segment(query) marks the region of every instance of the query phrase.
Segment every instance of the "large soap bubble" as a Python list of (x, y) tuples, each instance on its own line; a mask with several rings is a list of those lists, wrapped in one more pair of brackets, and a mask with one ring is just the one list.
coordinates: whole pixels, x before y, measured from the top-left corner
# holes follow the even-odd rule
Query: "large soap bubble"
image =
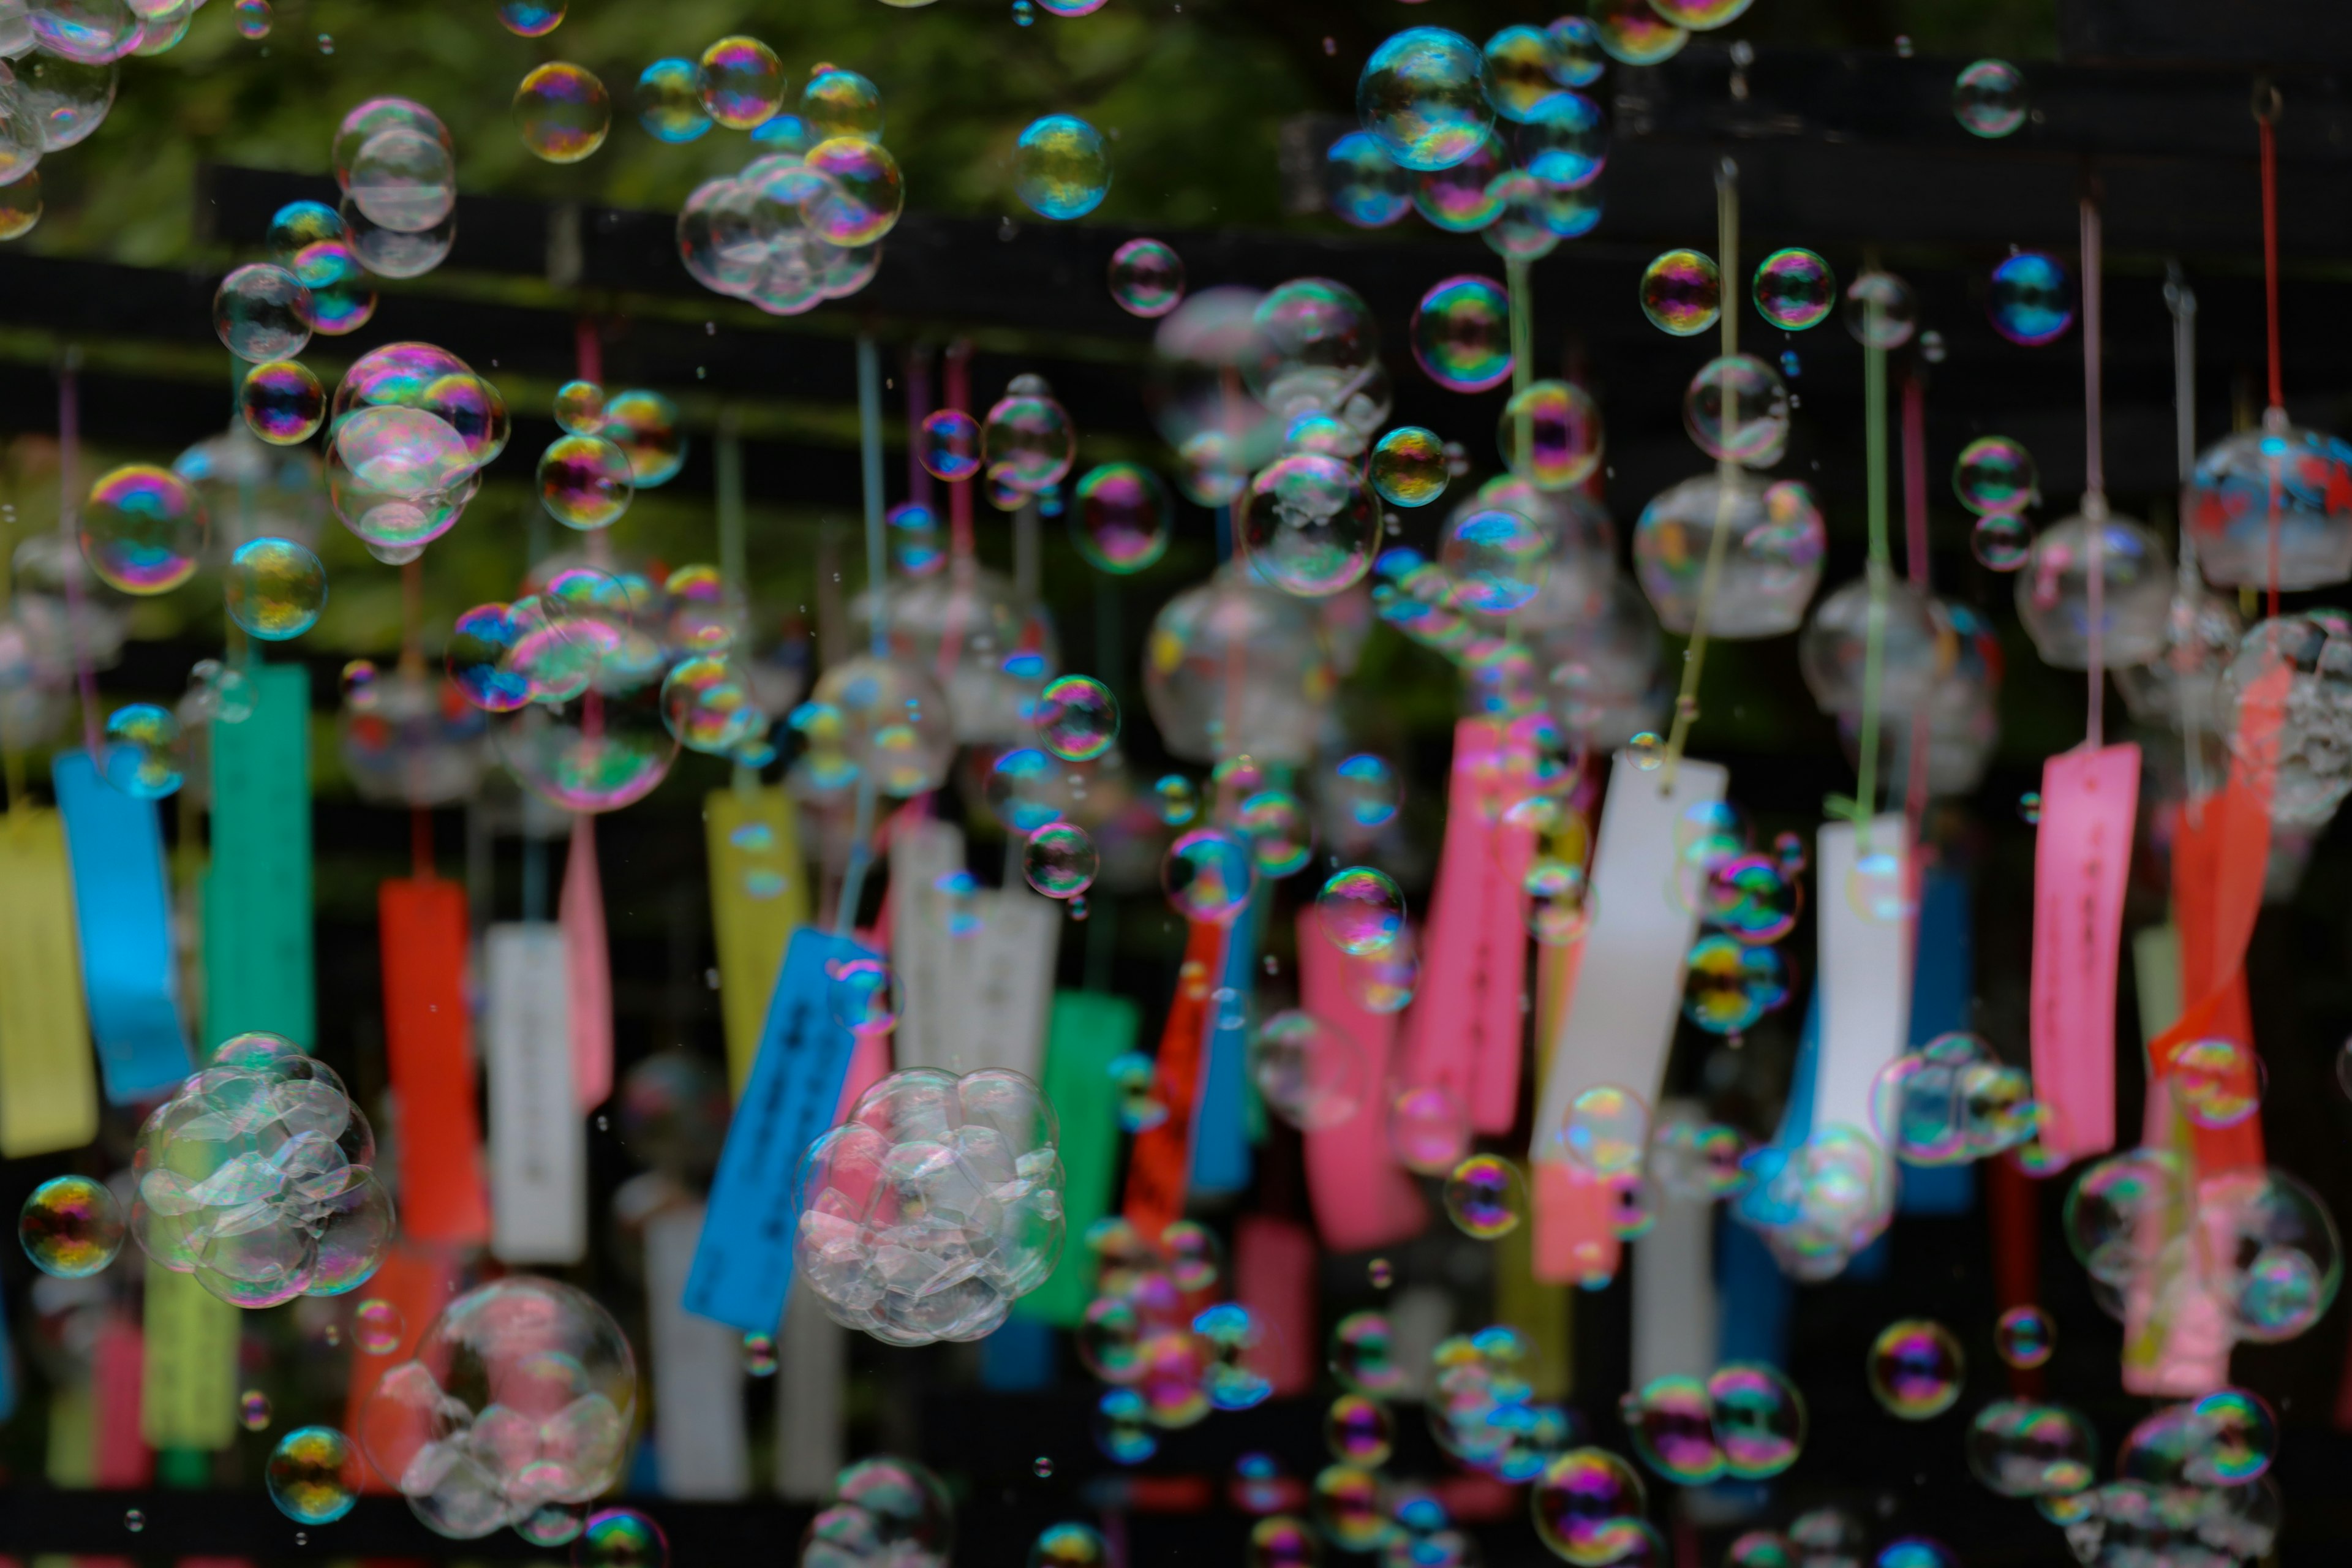
[(1796, 629), (1819, 583), (1828, 541), (1820, 508), (1809, 487), (1798, 480), (1770, 481), (1735, 468), (1727, 486), (1719, 472), (1698, 475), (1659, 493), (1646, 507), (1635, 527), (1633, 549), (1637, 577), (1664, 626), (1686, 635), (1695, 624), (1715, 532), (1727, 531), (1706, 629), (1711, 637), (1738, 640), (1776, 637)]
[(888, 1456), (877, 1456), (857, 1461), (838, 1473), (831, 1497), (811, 1521), (802, 1542), (801, 1568), (945, 1568), (953, 1547), (954, 1521), (950, 1498), (938, 1479), (919, 1464)]
[(1044, 1284), (1058, 1260), (1065, 1236), (1057, 1125), (1052, 1108), (1035, 1085), (1019, 1073), (992, 1068), (961, 1077), (931, 1068), (893, 1073), (861, 1097), (849, 1120), (812, 1144), (800, 1173), (794, 1259), (798, 1277), (821, 1297), (830, 1317), (891, 1344), (982, 1338), (1002, 1323), (1013, 1300)]
[(450, 1301), (419, 1340), (415, 1356), (385, 1370), (361, 1411), (358, 1437), (368, 1458), (430, 1529), (449, 1539), (475, 1539), (527, 1521), (544, 1508), (588, 1504), (620, 1479), (635, 1415), (638, 1371), (628, 1341), (609, 1312), (584, 1292), (557, 1281), (520, 1274), (484, 1285)]
[(1370, 55), (1357, 86), (1357, 106), (1361, 123), (1395, 163), (1409, 170), (1445, 169), (1471, 155), (1483, 141), (1496, 116), (1486, 89), (1489, 68), (1484, 53), (1467, 38), (1443, 27), (1413, 27), (1392, 35)]
[(1337, 679), (1319, 619), (1310, 603), (1260, 583), (1247, 566), (1228, 566), (1210, 580), (1172, 595), (1155, 618), (1146, 640), (1143, 678), (1146, 704), (1170, 753), (1203, 764), (1244, 752), (1266, 764), (1307, 763)]

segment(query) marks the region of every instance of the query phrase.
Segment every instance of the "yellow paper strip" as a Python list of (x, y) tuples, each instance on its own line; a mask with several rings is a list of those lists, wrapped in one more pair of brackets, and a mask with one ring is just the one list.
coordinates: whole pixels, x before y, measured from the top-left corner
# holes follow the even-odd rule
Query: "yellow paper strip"
[(173, 1272), (150, 1259), (146, 1268), (143, 1329), (145, 1349), (142, 1396), (142, 1433), (150, 1447), (213, 1450), (227, 1447), (236, 1439), (240, 1310), (206, 1291), (193, 1275)]
[(1494, 1283), (1496, 1321), (1520, 1331), (1534, 1350), (1531, 1383), (1536, 1397), (1549, 1401), (1566, 1399), (1573, 1387), (1570, 1288), (1537, 1281), (1533, 1272), (1533, 1222), (1527, 1217), (1494, 1243)]
[(95, 1064), (82, 993), (72, 893), (61, 821), (53, 809), (19, 808), (0, 821), (0, 1155), (16, 1158), (82, 1146), (97, 1136), (99, 1110)]
[(793, 805), (780, 788), (753, 786), (712, 792), (707, 798), (704, 815), (713, 921), (730, 1092), (740, 1095), (759, 1049), (767, 1006), (792, 931), (810, 919), (807, 872), (799, 849)]
[(96, 1473), (95, 1456), (96, 1436), (94, 1394), (89, 1382), (64, 1384), (54, 1389), (49, 1399), (45, 1475), (51, 1485), (70, 1490), (94, 1487)]

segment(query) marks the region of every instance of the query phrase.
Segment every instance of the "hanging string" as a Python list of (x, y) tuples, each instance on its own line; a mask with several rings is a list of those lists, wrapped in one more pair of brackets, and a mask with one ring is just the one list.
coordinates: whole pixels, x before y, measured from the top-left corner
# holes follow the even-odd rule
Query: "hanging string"
[[(881, 379), (878, 351), (872, 336), (861, 334), (857, 341), (858, 398), (866, 562), (871, 630), (870, 651), (877, 659), (887, 657), (887, 632), (886, 557), (884, 535)], [(846, 940), (852, 931), (871, 859), (877, 790), (870, 771), (862, 771), (856, 787), (851, 852), (835, 915), (835, 936)]]
[(87, 624), (81, 574), (82, 561), (78, 535), (79, 375), (80, 351), (68, 345), (58, 363), (59, 522), (62, 572), (68, 605), (68, 647), (74, 663), (86, 751), (94, 767), (103, 771), (96, 680), (81, 628)]
[(2087, 672), (2086, 749), (2097, 750), (2104, 744), (2105, 668), (2104, 556), (2108, 515), (2104, 484), (2102, 354), (2102, 233), (2095, 189), (2085, 191), (2080, 201), (2083, 321), (2086, 442), (2084, 516), (2086, 525), (2085, 562), (2087, 610), (2086, 661)]
[[(2168, 261), (2164, 295), (2173, 321), (2177, 465), (2179, 484), (2184, 493), (2193, 476), (2196, 458), (2195, 401), (2195, 327), (2197, 301), (2177, 260)], [(2212, 786), (2205, 773), (2198, 705), (2183, 700), (2180, 687), (2176, 684), (2174, 700), (2183, 738), (2188, 790), (2187, 807), (2191, 823), (2201, 823), (2202, 802)], [(2193, 616), (2203, 592), (2196, 563), (2195, 541), (2184, 506), (2179, 521), (2176, 603)]]
[[(971, 481), (967, 479), (950, 482), (950, 548), (954, 560), (961, 564), (973, 560), (975, 548)], [(959, 338), (950, 343), (945, 353), (946, 407), (961, 413), (970, 408), (970, 364), (972, 349), (969, 339)], [(910, 439), (919, 441), (919, 436), (910, 433)]]
[(1716, 182), (1718, 230), (1721, 354), (1726, 365), (1721, 379), (1720, 443), (1726, 455), (1718, 459), (1718, 507), (1702, 577), (1671, 728), (1661, 768), (1661, 794), (1671, 794), (1690, 727), (1698, 714), (1697, 692), (1707, 645), (1707, 626), (1727, 550), (1735, 507), (1741, 489), (1738, 461), (1731, 455), (1739, 419), (1735, 370), (1728, 363), (1738, 353), (1738, 165), (1726, 157), (1718, 162)]
[(928, 343), (917, 343), (908, 348), (902, 363), (907, 379), (906, 404), (907, 413), (908, 500), (928, 509), (935, 504), (934, 480), (920, 460), (919, 430), (932, 405), (931, 346)]
[[(725, 602), (743, 645), (749, 647), (752, 634), (744, 507), (744, 486), (740, 411), (730, 404), (720, 409), (714, 446), (717, 536)], [(760, 769), (739, 760), (732, 765), (730, 782), (737, 795), (751, 795), (758, 788)]]
[[(2275, 85), (2264, 80), (2257, 85), (2252, 111), (2258, 126), (2265, 284), (2268, 408), (2284, 419), (2283, 371), (2282, 367), (2275, 121), (2283, 102)], [(2274, 495), (2268, 509), (2267, 616), (2276, 618), (2280, 612), (2281, 509)]]
[[(1916, 366), (1907, 371), (1903, 380), (1901, 426), (1906, 533), (1906, 568), (1907, 580), (1925, 602), (1930, 596), (1931, 574), (1928, 544), (1924, 378)], [(1928, 707), (1923, 703), (1911, 715), (1905, 809), (1908, 843), (1916, 845), (1921, 837), (1928, 795), (1928, 766), (1931, 740)], [(1906, 858), (1915, 908), (1923, 868), (1919, 857), (1912, 854)]]
[[(1886, 595), (1892, 574), (1887, 510), (1886, 351), (1879, 345), (1883, 330), (1883, 305), (1875, 289), (1864, 298), (1865, 444), (1868, 542), (1864, 673), (1854, 809), (1860, 853), (1869, 853), (1869, 828), (1877, 812), (1880, 709)], [(1876, 271), (1874, 258), (1865, 261), (1865, 271)]]

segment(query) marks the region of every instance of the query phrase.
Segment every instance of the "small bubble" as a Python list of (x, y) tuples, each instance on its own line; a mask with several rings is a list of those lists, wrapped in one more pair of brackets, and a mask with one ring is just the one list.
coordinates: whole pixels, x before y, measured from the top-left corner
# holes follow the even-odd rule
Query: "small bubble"
[(1326, 36), (1322, 40), (1323, 50), (1327, 57), (1337, 56), (1337, 45), (1336, 40), (1333, 37)]
[(126, 1510), (123, 1519), (125, 1528), (133, 1534), (144, 1531), (146, 1523), (146, 1516), (141, 1509), (132, 1508)]
[(1040, 1455), (1034, 1458), (1032, 1468), (1035, 1476), (1041, 1479), (1050, 1478), (1054, 1471), (1054, 1462), (1049, 1456)]
[(1895, 40), (1895, 51), (1900, 58), (1912, 58), (1915, 51), (1912, 39), (1906, 35), (1897, 35)]
[(2042, 801), (2039, 792), (2030, 791), (2021, 795), (2019, 800), (2018, 809), (2021, 818), (2029, 825), (2038, 825), (2041, 818)]
[(598, 1131), (609, 1131), (610, 1126), (609, 1116), (601, 1112), (594, 1121)]
[(1368, 1268), (1368, 1276), (1371, 1284), (1378, 1289), (1387, 1289), (1393, 1281), (1393, 1268), (1390, 1260), (1383, 1257), (1376, 1257), (1370, 1261)]
[(318, 36), (318, 47), (322, 55), (331, 56), (334, 52), (334, 41), (330, 34), (322, 33)]

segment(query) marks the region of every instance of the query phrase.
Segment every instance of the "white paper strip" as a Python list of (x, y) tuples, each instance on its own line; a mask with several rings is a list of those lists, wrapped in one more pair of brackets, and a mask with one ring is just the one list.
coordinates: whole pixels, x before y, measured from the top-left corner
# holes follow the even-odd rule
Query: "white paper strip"
[(584, 1116), (575, 1101), (564, 931), (554, 922), (494, 924), (485, 932), (486, 1013), (484, 1034), (489, 1115), (488, 1142), (493, 1254), (508, 1263), (557, 1264), (579, 1262), (588, 1250)]
[(712, 1500), (740, 1500), (750, 1491), (750, 1467), (742, 1394), (744, 1374), (741, 1336), (731, 1328), (686, 1310), (682, 1300), (706, 1211), (700, 1203), (657, 1212), (646, 1223), (645, 1241), (654, 1405), (654, 1436), (660, 1490), (667, 1497)]
[[(1633, 1244), (1632, 1383), (1637, 1388), (1660, 1376), (1707, 1376), (1715, 1368), (1718, 1341), (1718, 1310), (1712, 1268), (1714, 1201), (1703, 1196), (1675, 1197), (1659, 1187), (1653, 1228)], [(1677, 1121), (1705, 1123), (1705, 1107), (1678, 1100), (1659, 1107), (1658, 1124)]]
[(890, 962), (901, 989), (902, 1011), (892, 1036), (897, 1066), (943, 1065), (947, 1054), (943, 1033), (957, 1004), (953, 990), (964, 963), (956, 950), (969, 939), (950, 937), (948, 921), (952, 900), (938, 888), (940, 878), (965, 868), (965, 840), (961, 830), (951, 823), (928, 819), (894, 828), (889, 852), (891, 904)]
[[(1857, 830), (1853, 823), (1825, 823), (1817, 836), (1816, 901), (1822, 1015), (1811, 1127), (1814, 1132), (1842, 1124), (1875, 1137), (1869, 1110), (1875, 1076), (1907, 1046), (1913, 944), (1912, 919), (1875, 920), (1865, 917), (1851, 888), (1858, 853)], [(1901, 815), (1881, 815), (1870, 824), (1870, 849), (1893, 862), (1881, 879), (1898, 888), (1908, 876), (1906, 820)]]
[(1588, 884), (1596, 916), (1585, 938), (1575, 989), (1548, 1055), (1531, 1149), (1533, 1158), (1559, 1158), (1554, 1141), (1578, 1092), (1607, 1083), (1633, 1089), (1652, 1105), (1657, 1103), (1684, 984), (1685, 956), (1696, 936), (1697, 914), (1673, 897), (1678, 825), (1686, 807), (1723, 799), (1728, 773), (1717, 764), (1686, 759), (1680, 762), (1671, 793), (1661, 786), (1661, 773), (1636, 769), (1622, 752), (1614, 761)]
[(818, 1501), (829, 1497), (846, 1458), (843, 1412), (846, 1375), (847, 1331), (828, 1319), (814, 1292), (803, 1288), (791, 1291), (780, 1343), (779, 1386), (776, 1392), (777, 1428), (776, 1488), (786, 1501)]

